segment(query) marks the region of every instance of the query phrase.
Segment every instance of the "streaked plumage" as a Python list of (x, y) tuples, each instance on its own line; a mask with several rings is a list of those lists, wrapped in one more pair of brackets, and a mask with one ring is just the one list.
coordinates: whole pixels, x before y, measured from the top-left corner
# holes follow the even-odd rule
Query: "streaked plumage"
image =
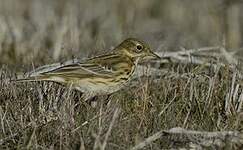
[(110, 94), (117, 91), (126, 85), (126, 84), (131, 78), (136, 68), (138, 61), (141, 59), (150, 57), (151, 58), (160, 58), (150, 50), (149, 46), (142, 42), (136, 39), (130, 38), (124, 41), (110, 52), (110, 53), (92, 58), (84, 61), (80, 61), (76, 60), (68, 61), (62, 64), (58, 63), (41, 67), (29, 73), (28, 77), (23, 79), (19, 79), (16, 81), (51, 81), (60, 83), (67, 86), (70, 86), (82, 92), (83, 94), (83, 99), (87, 100), (97, 95)]

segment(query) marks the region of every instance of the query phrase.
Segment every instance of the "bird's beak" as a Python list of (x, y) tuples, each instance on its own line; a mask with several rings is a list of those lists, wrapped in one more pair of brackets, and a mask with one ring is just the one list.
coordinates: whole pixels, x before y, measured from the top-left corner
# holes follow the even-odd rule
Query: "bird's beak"
[(150, 59), (160, 59), (162, 58), (153, 52), (151, 50), (147, 57)]

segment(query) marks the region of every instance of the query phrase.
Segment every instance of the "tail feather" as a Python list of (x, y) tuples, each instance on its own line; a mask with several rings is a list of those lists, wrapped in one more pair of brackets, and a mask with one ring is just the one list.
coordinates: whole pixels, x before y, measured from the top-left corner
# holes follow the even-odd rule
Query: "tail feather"
[(45, 79), (42, 77), (28, 77), (26, 78), (22, 78), (11, 80), (11, 82), (30, 82), (41, 81)]
[(49, 81), (61, 83), (66, 83), (66, 79), (62, 77), (54, 76), (49, 76), (43, 75), (43, 76), (41, 75), (39, 76), (35, 76), (24, 78), (18, 78), (14, 80), (11, 81), (16, 82), (29, 82), (44, 81)]
[(11, 82), (29, 82), (38, 81), (38, 80), (26, 78), (27, 79), (19, 79), (11, 80)]

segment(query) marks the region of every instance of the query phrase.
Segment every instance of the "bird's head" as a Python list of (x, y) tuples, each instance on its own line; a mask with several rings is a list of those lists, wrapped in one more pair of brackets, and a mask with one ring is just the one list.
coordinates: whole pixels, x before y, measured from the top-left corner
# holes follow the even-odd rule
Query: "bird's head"
[(115, 49), (121, 53), (122, 53), (127, 56), (135, 60), (142, 59), (160, 59), (160, 57), (153, 52), (147, 44), (141, 41), (134, 38), (129, 38), (125, 40)]

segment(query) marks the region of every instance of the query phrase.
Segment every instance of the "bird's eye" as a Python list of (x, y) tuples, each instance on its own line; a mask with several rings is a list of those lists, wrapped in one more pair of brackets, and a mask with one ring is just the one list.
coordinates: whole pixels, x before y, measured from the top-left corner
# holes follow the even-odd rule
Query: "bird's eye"
[(143, 47), (141, 45), (138, 45), (136, 46), (137, 50), (140, 50), (138, 51), (142, 50)]

